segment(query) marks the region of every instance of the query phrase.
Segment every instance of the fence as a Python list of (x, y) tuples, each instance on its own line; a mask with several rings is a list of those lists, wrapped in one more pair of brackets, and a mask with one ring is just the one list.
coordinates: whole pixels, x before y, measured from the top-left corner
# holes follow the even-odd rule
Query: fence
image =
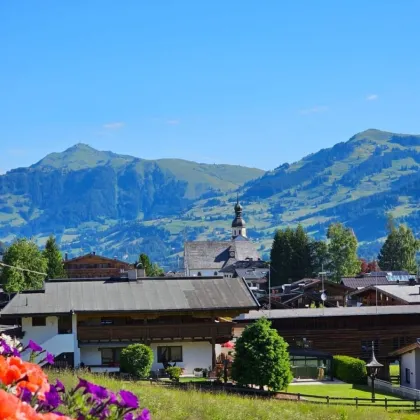
[[(391, 382), (383, 381), (384, 380), (375, 379), (375, 389), (387, 392), (400, 397), (415, 400), (420, 400), (420, 390), (415, 389), (402, 386), (393, 386)], [(371, 386), (371, 380), (372, 379), (368, 378), (368, 385)]]
[(174, 386), (178, 388), (189, 389), (193, 388), (201, 391), (215, 393), (229, 393), (260, 398), (271, 398), (279, 400), (284, 400), (316, 404), (338, 405), (345, 406), (352, 406), (356, 408), (363, 407), (376, 407), (388, 409), (420, 410), (420, 401), (416, 399), (410, 400), (404, 400), (392, 398), (375, 398), (374, 402), (369, 398), (353, 397), (355, 398), (322, 396), (298, 393), (278, 392), (277, 393), (265, 391), (254, 388), (241, 388), (234, 386), (227, 386), (196, 382), (174, 384), (169, 382), (163, 383), (159, 384), (166, 386)]

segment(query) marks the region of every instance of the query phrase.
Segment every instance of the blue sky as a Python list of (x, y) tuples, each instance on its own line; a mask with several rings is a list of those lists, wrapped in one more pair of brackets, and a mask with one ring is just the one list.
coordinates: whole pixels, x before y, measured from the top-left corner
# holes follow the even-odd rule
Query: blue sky
[(61, 151), (80, 141), (95, 147), (145, 158), (176, 157), (210, 163), (230, 163), (271, 169), (287, 161), (292, 162), (310, 153), (348, 139), (355, 133), (371, 128), (406, 133), (420, 133), (420, 28), (418, 24), (420, 1), (413, 0), (328, 1), (324, 0), (204, 1), (143, 1), (139, 0), (41, 1), (0, 1), (0, 173), (15, 167), (31, 165), (51, 151)]

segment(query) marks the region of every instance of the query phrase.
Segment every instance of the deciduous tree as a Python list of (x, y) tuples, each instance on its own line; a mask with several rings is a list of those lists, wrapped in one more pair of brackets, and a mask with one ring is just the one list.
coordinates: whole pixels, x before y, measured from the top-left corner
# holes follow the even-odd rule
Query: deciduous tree
[(411, 273), (416, 273), (417, 271), (416, 254), (420, 247), (420, 242), (415, 238), (411, 229), (403, 225), (396, 227), (394, 223), (388, 223), (389, 229), (389, 234), (378, 255), (379, 265), (384, 271), (405, 270)]
[[(0, 279), (6, 292), (19, 292), (25, 290), (31, 290), (42, 289), (44, 277), (47, 270), (47, 261), (42, 254), (34, 242), (26, 239), (17, 239), (5, 252), (3, 258), (3, 263), (13, 267), (3, 267), (2, 273)], [(20, 269), (25, 269), (31, 271), (24, 271)]]
[(150, 259), (147, 254), (142, 253), (139, 257), (139, 264), (140, 262), (145, 270), (145, 273), (147, 277), (159, 277), (164, 275), (164, 271), (158, 264), (154, 263), (151, 262)]
[(272, 390), (277, 391), (285, 389), (292, 380), (292, 376), (289, 355), (287, 350), (288, 345), (275, 329), (271, 328), (271, 323), (265, 318), (261, 318), (246, 328), (239, 339), (236, 341), (235, 350), (235, 356), (232, 367), (232, 378), (241, 385), (256, 385), (262, 388), (266, 386)]
[(334, 223), (329, 226), (327, 234), (327, 238), (329, 239), (328, 250), (331, 261), (330, 266), (330, 270), (332, 273), (332, 279), (339, 282), (343, 276), (352, 276), (357, 275), (360, 271), (360, 262), (357, 255), (357, 249), (358, 243), (353, 231), (339, 223)]

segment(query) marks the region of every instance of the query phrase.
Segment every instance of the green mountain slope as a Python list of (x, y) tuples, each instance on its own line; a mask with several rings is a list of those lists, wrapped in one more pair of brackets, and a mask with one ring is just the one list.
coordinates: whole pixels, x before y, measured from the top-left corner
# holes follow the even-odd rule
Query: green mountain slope
[(17, 169), (0, 176), (0, 240), (10, 241), (16, 235), (35, 236), (41, 243), (50, 232), (56, 234), (64, 250), (73, 255), (94, 250), (105, 255), (121, 257), (127, 253), (132, 259), (141, 251), (146, 252), (169, 268), (175, 268), (179, 262), (184, 240), (229, 239), (236, 190), (240, 192), (250, 237), (258, 242), (262, 254), (268, 252), (275, 228), (302, 223), (313, 236), (323, 236), (329, 223), (340, 221), (352, 226), (361, 244), (360, 252), (367, 256), (374, 255), (385, 232), (386, 213), (391, 212), (399, 219), (410, 224), (416, 232), (420, 232), (420, 215), (418, 208), (420, 197), (420, 136), (389, 133), (376, 130), (368, 130), (354, 136), (348, 141), (310, 155), (292, 164), (284, 164), (266, 174), (257, 169), (228, 165), (208, 165), (176, 159), (161, 159), (152, 161), (96, 150), (86, 145), (79, 144), (61, 153), (52, 153), (31, 167)]

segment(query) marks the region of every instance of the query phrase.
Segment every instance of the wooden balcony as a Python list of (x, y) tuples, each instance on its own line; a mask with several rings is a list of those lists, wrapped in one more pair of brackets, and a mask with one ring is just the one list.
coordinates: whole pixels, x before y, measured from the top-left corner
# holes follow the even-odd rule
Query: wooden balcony
[(214, 339), (216, 343), (223, 343), (232, 339), (232, 331), (233, 323), (223, 322), (224, 323), (205, 324), (159, 325), (148, 325), (142, 326), (134, 325), (112, 326), (108, 325), (94, 326), (79, 326), (77, 333), (78, 340), (83, 342), (116, 341), (138, 341), (142, 342), (149, 341), (180, 340), (210, 340)]

